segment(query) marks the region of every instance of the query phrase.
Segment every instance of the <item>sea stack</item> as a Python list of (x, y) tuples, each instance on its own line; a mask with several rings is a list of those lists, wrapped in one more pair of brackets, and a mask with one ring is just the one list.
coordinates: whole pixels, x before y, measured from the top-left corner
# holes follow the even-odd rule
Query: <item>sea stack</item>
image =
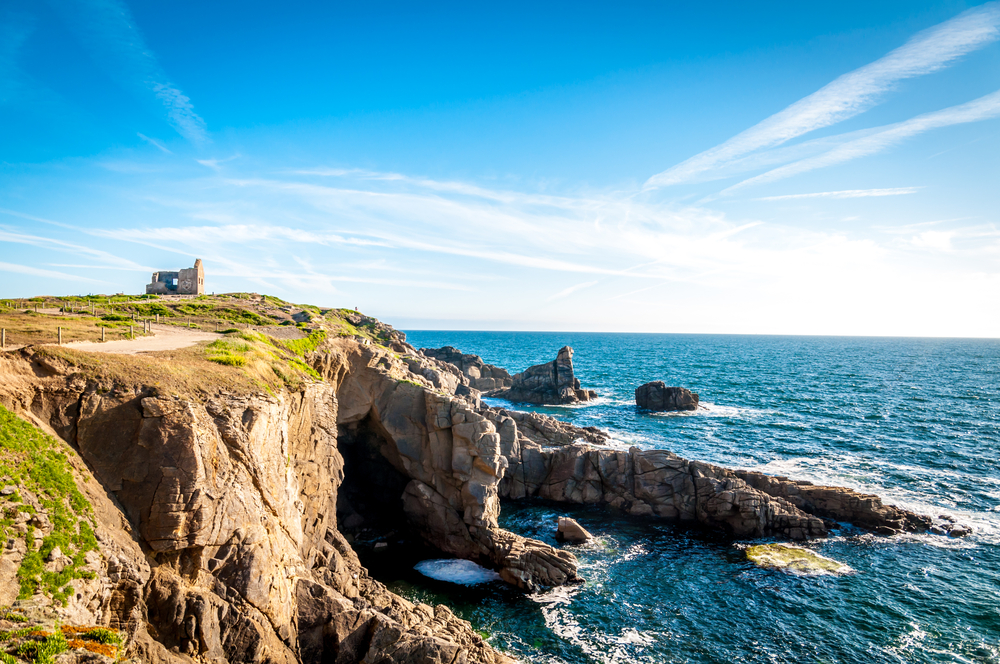
[(559, 350), (555, 361), (529, 367), (524, 371), (513, 376), (510, 388), (490, 395), (511, 401), (543, 405), (568, 404), (591, 400), (597, 396), (595, 391), (582, 389), (579, 380), (575, 378), (572, 360), (573, 349), (567, 345)]
[(635, 390), (635, 400), (638, 407), (644, 409), (657, 412), (668, 411), (693, 411), (698, 408), (699, 400), (698, 394), (682, 387), (669, 387), (662, 381), (655, 381), (644, 384)]

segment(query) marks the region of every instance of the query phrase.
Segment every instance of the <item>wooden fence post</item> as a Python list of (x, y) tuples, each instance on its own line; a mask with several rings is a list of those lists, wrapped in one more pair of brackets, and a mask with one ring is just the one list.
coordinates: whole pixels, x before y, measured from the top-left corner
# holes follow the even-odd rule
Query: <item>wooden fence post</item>
[(6, 343), (6, 332), (5, 328), (0, 330), (0, 350), (5, 349)]
[(106, 339), (105, 334), (106, 332), (106, 328), (102, 326), (101, 331), (101, 342), (105, 342)]
[(61, 327), (57, 327), (58, 333), (58, 345), (62, 345), (63, 341), (62, 340), (62, 327), (60, 326)]

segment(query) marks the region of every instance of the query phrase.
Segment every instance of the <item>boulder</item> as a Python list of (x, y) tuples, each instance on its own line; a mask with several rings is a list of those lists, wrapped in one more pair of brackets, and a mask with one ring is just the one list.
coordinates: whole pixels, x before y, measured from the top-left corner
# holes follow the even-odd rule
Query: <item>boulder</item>
[(493, 393), (492, 396), (506, 399), (513, 402), (521, 402), (541, 405), (546, 404), (571, 404), (596, 398), (596, 391), (582, 389), (579, 380), (575, 377), (572, 363), (573, 349), (568, 345), (559, 350), (556, 360), (539, 365), (535, 365), (512, 377), (512, 383), (509, 389)]
[(692, 411), (697, 410), (699, 402), (699, 395), (683, 387), (667, 387), (663, 381), (655, 381), (644, 384), (635, 390), (635, 400), (638, 407), (644, 409), (657, 412), (668, 411)]
[(559, 517), (556, 535), (556, 539), (561, 542), (565, 542), (578, 543), (585, 542), (593, 538), (591, 534), (572, 518), (564, 517)]

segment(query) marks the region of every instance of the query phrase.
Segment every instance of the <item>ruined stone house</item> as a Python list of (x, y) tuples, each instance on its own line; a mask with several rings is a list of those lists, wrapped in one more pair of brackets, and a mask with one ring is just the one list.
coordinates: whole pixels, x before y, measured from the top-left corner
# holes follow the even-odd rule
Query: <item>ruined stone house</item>
[(146, 285), (146, 294), (169, 295), (176, 294), (199, 295), (205, 293), (204, 282), (204, 271), (201, 259), (196, 259), (194, 267), (175, 271), (160, 271), (152, 273), (151, 283)]

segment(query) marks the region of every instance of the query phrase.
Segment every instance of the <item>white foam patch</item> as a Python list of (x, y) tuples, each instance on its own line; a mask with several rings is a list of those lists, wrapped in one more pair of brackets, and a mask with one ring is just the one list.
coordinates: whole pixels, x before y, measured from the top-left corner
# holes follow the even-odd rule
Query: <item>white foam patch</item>
[(427, 577), (456, 584), (469, 586), (501, 580), (500, 576), (495, 572), (480, 566), (471, 561), (459, 559), (433, 559), (419, 562), (413, 568)]

